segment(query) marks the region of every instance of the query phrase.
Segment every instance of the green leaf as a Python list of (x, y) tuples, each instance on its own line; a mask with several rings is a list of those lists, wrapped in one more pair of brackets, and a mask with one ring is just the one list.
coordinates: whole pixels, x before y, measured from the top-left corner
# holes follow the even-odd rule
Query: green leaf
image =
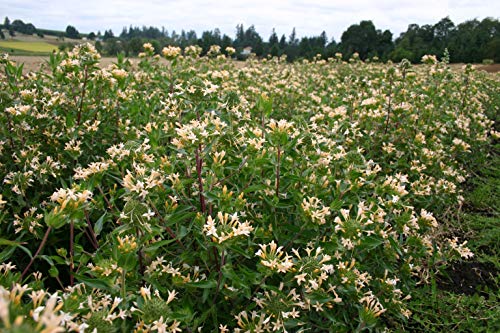
[(49, 275), (52, 277), (57, 277), (59, 276), (59, 272), (57, 268), (55, 267), (57, 266), (52, 266), (49, 270)]
[[(193, 208), (189, 208), (182, 211), (177, 212), (177, 211), (167, 218), (167, 225), (170, 226), (178, 222), (193, 218), (195, 217), (197, 213), (191, 210)], [(189, 209), (190, 211), (185, 211)]]
[(14, 252), (16, 248), (17, 247), (11, 247), (4, 250), (0, 253), (0, 262), (5, 262), (11, 257)]
[(248, 259), (249, 259), (253, 258), (253, 254), (249, 254), (243, 249), (242, 248), (235, 245), (231, 245), (229, 248), (230, 250), (235, 252), (243, 256)]
[(362, 245), (363, 249), (367, 250), (371, 250), (375, 248), (384, 243), (384, 239), (383, 239), (380, 237), (373, 236), (369, 236), (362, 239)]
[(164, 246), (176, 241), (176, 239), (167, 239), (169, 240), (165, 240), (153, 243), (152, 245), (145, 248), (144, 251), (147, 252), (152, 252)]
[(21, 245), (17, 246), (26, 253), (30, 258), (30, 260), (33, 256), (30, 250), (27, 248)]
[(129, 271), (133, 270), (136, 265), (138, 264), (136, 255), (132, 251), (132, 253), (123, 254), (119, 254), (118, 263), (118, 265), (127, 271)]
[(104, 216), (105, 218), (106, 214), (105, 212), (97, 221), (94, 226), (94, 231), (97, 237), (100, 234), (103, 228)]
[(185, 284), (186, 286), (204, 289), (208, 289), (215, 288), (217, 285), (216, 281), (212, 280), (208, 280), (206, 281), (190, 282)]
[(256, 192), (260, 190), (263, 190), (268, 188), (268, 186), (266, 185), (260, 184), (262, 185), (252, 185), (246, 188), (243, 192), (244, 193)]
[(64, 265), (68, 264), (66, 260), (58, 256), (54, 256), (56, 255), (52, 256), (51, 255), (52, 260), (56, 262), (57, 264)]
[(60, 228), (69, 222), (65, 217), (64, 214), (55, 213), (52, 211), (46, 214), (45, 214), (44, 218), (46, 225), (53, 228), (54, 229), (58, 229)]
[(38, 257), (45, 260), (49, 265), (54, 266), (54, 262), (50, 256), (46, 255), (42, 255), (38, 256)]
[(0, 262), (4, 262), (8, 260), (12, 255), (16, 249), (17, 248), (19, 248), (27, 254), (30, 258), (31, 260), (32, 256), (32, 255), (31, 251), (27, 248), (21, 245), (22, 243), (17, 241), (13, 241), (5, 239), (0, 239), (0, 245), (9, 246), (9, 248), (4, 249), (0, 254)]
[(21, 244), (20, 242), (13, 241), (1, 238), (0, 239), (0, 245), (2, 245), (17, 246)]
[(109, 291), (112, 289), (108, 282), (106, 281), (94, 278), (91, 278), (81, 275), (75, 273), (74, 276), (77, 280), (92, 288), (101, 289)]

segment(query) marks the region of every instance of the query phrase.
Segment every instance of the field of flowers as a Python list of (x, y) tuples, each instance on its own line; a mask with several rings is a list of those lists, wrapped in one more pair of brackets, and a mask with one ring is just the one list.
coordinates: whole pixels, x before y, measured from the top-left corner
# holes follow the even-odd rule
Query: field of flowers
[(426, 56), (427, 65), (364, 63), (355, 58), (345, 63), (340, 58), (289, 63), (282, 59), (249, 60), (242, 67), (214, 46), (206, 57), (199, 57), (200, 48), (165, 48), (162, 53), (171, 63), (161, 62), (147, 43), (137, 68), (121, 58), (109, 68), (99, 68), (99, 54), (87, 43), (65, 54), (53, 54), (45, 70), (22, 75), (22, 68), (2, 56), (0, 79), (0, 329), (4, 332), (326, 332), (381, 331), (388, 328), (393, 319), (402, 320), (412, 315), (406, 306), (416, 285), (426, 283), (435, 268), (452, 260), (472, 258), (465, 239), (442, 237), (439, 219), (458, 208), (463, 199), (459, 185), (467, 179), (469, 162), (485, 157), (489, 143), (500, 136), (491, 119), (499, 108), (493, 97), (499, 92), (500, 77), (477, 72), (469, 65), (460, 71), (448, 69), (447, 60)]

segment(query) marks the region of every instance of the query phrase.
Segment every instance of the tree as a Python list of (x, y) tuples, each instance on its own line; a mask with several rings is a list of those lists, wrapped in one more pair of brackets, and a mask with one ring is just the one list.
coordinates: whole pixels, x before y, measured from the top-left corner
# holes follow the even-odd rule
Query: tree
[(289, 44), (292, 45), (298, 45), (299, 41), (296, 35), (296, 31), (295, 27), (294, 27), (291, 34), (290, 33), (289, 40)]
[(278, 37), (274, 28), (273, 27), (272, 32), (269, 38), (269, 45), (272, 46), (279, 43), (279, 41)]
[(325, 57), (327, 58), (334, 57), (338, 50), (337, 44), (334, 38), (332, 38), (332, 40), (326, 46), (325, 53)]
[(30, 35), (36, 34), (37, 30), (33, 24), (29, 23), (25, 25), (25, 32), (23, 33)]
[(393, 36), (390, 30), (385, 30), (382, 34), (378, 29), (378, 33), (377, 48), (376, 48), (378, 56), (384, 61), (388, 60), (391, 53), (394, 49)]
[(7, 19), (6, 17), (6, 22), (3, 23), (7, 23), (9, 28), (7, 29), (19, 32), (25, 34), (34, 35), (37, 31), (37, 30), (33, 24), (29, 23), (25, 23), (21, 20), (14, 20), (12, 23), (8, 22), (8, 17)]
[(286, 38), (285, 34), (283, 34), (280, 39), (279, 44), (280, 51), (281, 50), (285, 50), (285, 49), (287, 46)]
[(114, 38), (114, 35), (111, 29), (109, 30), (105, 30), (103, 37), (103, 40), (106, 41), (106, 40)]
[(195, 31), (193, 30), (191, 30), (187, 32), (186, 36), (187, 40), (187, 44), (190, 45), (195, 45), (197, 41), (197, 35)]
[(119, 37), (122, 39), (126, 39), (131, 36), (129, 36), (129, 35), (126, 27), (123, 27), (122, 31)]
[(203, 54), (205, 54), (210, 48), (210, 46), (215, 45), (221, 45), (221, 41), (220, 32), (217, 28), (213, 31), (205, 31), (203, 32), (201, 37), (198, 41), (198, 45), (203, 49)]
[(95, 43), (95, 47), (97, 51), (97, 52), (102, 53), (103, 49), (102, 43), (100, 41), (96, 41)]
[(2, 30), (0, 30), (0, 37), (1, 39), (5, 39), (5, 36)]
[(245, 43), (245, 34), (243, 24), (238, 24), (236, 27), (236, 38), (234, 42), (234, 46), (240, 48), (242, 48), (246, 46)]
[(298, 45), (298, 56), (301, 57), (307, 58), (311, 58), (314, 56), (313, 53), (310, 41), (311, 40), (307, 37), (302, 37)]
[(221, 43), (221, 48), (225, 53), (225, 49), (228, 47), (231, 47), (233, 45), (233, 41), (232, 41), (231, 37), (225, 34), (222, 36)]
[(89, 40), (95, 40), (96, 38), (96, 34), (94, 32), (90, 32), (87, 37)]
[(16, 19), (10, 24), (10, 28), (15, 31), (17, 32), (24, 33), (25, 29), (25, 23), (21, 20)]
[(133, 37), (135, 38), (130, 39), (128, 43), (127, 44), (126, 51), (126, 55), (128, 56), (132, 55), (136, 55), (140, 52), (142, 51), (143, 45), (143, 41), (142, 39), (138, 37)]
[(247, 47), (248, 46), (252, 47), (252, 51), (258, 56), (262, 55), (264, 51), (263, 45), (263, 41), (261, 37), (256, 30), (254, 25), (252, 25), (245, 31), (244, 36), (244, 43), (243, 47)]
[(376, 51), (377, 32), (372, 21), (361, 21), (360, 23), (351, 25), (341, 36), (341, 50), (345, 57), (350, 57), (357, 52), (362, 60), (375, 55)]
[(119, 53), (123, 51), (123, 46), (121, 42), (121, 41), (114, 39), (110, 39), (105, 43), (104, 47), (103, 52), (110, 56), (115, 56)]
[(434, 37), (432, 43), (434, 53), (439, 55), (443, 54), (445, 48), (449, 46), (450, 41), (453, 36), (455, 32), (455, 26), (453, 22), (447, 17), (442, 19), (437, 23), (433, 27)]
[(319, 41), (321, 46), (324, 47), (325, 47), (328, 42), (328, 38), (326, 32), (324, 31), (323, 30), (319, 37), (318, 41)]
[(66, 33), (65, 35), (67, 38), (78, 39), (80, 38), (78, 30), (74, 27), (70, 25), (68, 25), (66, 29)]
[(272, 56), (278, 56), (279, 54), (279, 39), (276, 33), (274, 27), (270, 36), (268, 44), (269, 48), (268, 53)]
[(10, 27), (10, 21), (8, 17), (5, 17), (3, 26), (4, 26), (5, 29), (9, 29)]

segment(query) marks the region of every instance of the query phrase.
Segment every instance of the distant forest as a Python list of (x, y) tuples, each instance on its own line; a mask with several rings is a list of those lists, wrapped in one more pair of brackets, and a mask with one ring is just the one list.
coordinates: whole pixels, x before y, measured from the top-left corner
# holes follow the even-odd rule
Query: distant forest
[[(362, 60), (377, 58), (381, 61), (400, 61), (405, 58), (415, 63), (420, 62), (421, 57), (426, 54), (434, 54), (441, 57), (447, 48), (452, 62), (476, 63), (485, 62), (500, 62), (500, 21), (494, 18), (476, 19), (466, 21), (457, 25), (447, 17), (432, 25), (410, 24), (407, 30), (394, 39), (392, 31), (377, 29), (372, 21), (368, 20), (349, 26), (343, 33), (339, 42), (329, 38), (324, 31), (317, 36), (298, 38), (294, 27), (290, 35), (278, 36), (274, 30), (267, 40), (260, 36), (253, 25), (247, 28), (240, 24), (236, 26), (236, 33), (234, 38), (221, 33), (219, 29), (204, 31), (200, 36), (193, 30), (177, 32), (155, 27), (124, 27), (121, 33), (115, 36), (112, 30), (81, 35), (76, 28), (69, 25), (64, 32), (50, 30), (38, 29), (32, 24), (17, 20), (11, 21), (6, 17), (1, 27), (14, 37), (15, 33), (38, 34), (41, 38), (45, 35), (55, 35), (61, 38), (86, 39), (95, 41), (96, 47), (104, 55), (113, 56), (121, 52), (128, 56), (135, 56), (141, 51), (144, 42), (151, 42), (158, 53), (163, 47), (169, 45), (184, 47), (191, 45), (199, 45), (205, 54), (211, 45), (219, 45), (223, 51), (227, 46), (235, 47), (237, 57), (243, 58), (248, 55), (243, 50), (249, 50), (259, 57), (287, 55), (287, 60), (311, 59), (319, 55), (323, 58), (333, 57), (337, 53), (342, 53), (344, 59), (349, 59), (356, 51)], [(5, 38), (4, 33), (0, 30), (0, 38)]]

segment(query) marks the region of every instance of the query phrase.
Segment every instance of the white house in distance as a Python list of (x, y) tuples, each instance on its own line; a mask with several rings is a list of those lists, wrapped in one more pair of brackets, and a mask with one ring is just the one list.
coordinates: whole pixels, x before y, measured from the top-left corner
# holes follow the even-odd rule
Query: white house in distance
[(243, 49), (240, 54), (240, 55), (245, 56), (249, 56), (252, 52), (252, 47), (250, 46), (248, 46), (244, 48)]

